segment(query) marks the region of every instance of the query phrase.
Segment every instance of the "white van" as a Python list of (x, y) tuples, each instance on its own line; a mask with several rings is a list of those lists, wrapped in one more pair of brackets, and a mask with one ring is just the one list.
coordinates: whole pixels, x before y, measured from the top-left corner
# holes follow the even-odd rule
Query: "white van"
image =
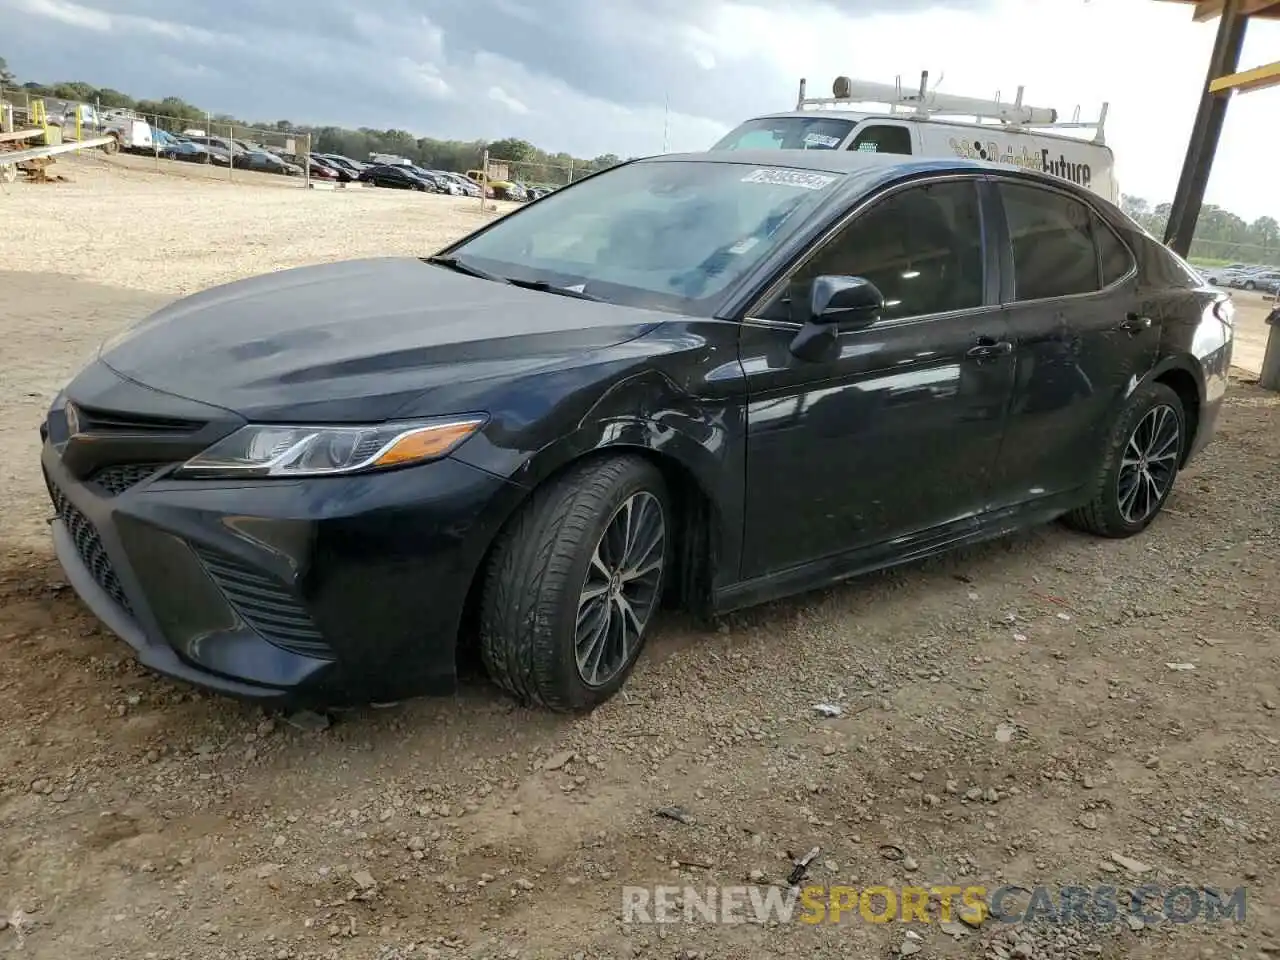
[[(796, 110), (759, 116), (741, 124), (716, 143), (711, 150), (756, 149), (846, 149), (930, 157), (960, 157), (1013, 165), (1059, 176), (1119, 204), (1120, 196), (1113, 153), (1103, 140), (1107, 104), (1096, 122), (1058, 122), (1057, 110), (1023, 106), (1021, 87), (1014, 103), (947, 95), (927, 90), (927, 72), (918, 91), (905, 94), (900, 84), (867, 83), (839, 76), (833, 85), (834, 97), (807, 99), (803, 79)], [(1087, 140), (1050, 131), (1066, 129), (1095, 130), (1093, 137)], [(887, 109), (858, 109), (872, 104), (887, 105)]]

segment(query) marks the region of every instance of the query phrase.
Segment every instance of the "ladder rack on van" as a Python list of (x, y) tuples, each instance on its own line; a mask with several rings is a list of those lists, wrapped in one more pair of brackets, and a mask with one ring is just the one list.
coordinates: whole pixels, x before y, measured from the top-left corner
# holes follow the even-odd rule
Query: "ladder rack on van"
[(1027, 106), (1023, 102), (1024, 87), (1018, 86), (1016, 99), (1011, 103), (1002, 101), (999, 94), (992, 100), (945, 94), (928, 88), (929, 71), (923, 71), (918, 90), (906, 90), (898, 77), (893, 84), (858, 81), (842, 76), (835, 79), (832, 89), (833, 97), (807, 98), (805, 78), (800, 80), (796, 111), (818, 108), (848, 107), (860, 104), (887, 105), (889, 114), (910, 113), (925, 120), (931, 117), (970, 118), (979, 126), (993, 121), (1010, 129), (1036, 130), (1057, 129), (1094, 129), (1093, 143), (1103, 144), (1109, 103), (1103, 103), (1097, 121), (1082, 121), (1078, 105), (1070, 121), (1060, 121), (1056, 109)]

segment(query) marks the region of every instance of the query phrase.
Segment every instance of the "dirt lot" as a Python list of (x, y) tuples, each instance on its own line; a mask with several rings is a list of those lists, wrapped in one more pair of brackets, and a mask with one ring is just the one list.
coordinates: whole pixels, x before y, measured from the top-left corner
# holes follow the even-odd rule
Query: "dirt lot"
[[(0, 193), (0, 498), (6, 521), (0, 533), (0, 952), (48, 958), (574, 958), (806, 957), (1261, 958), (1279, 953), (1280, 601), (1277, 597), (1280, 399), (1237, 381), (1216, 442), (1180, 480), (1166, 515), (1142, 538), (1105, 543), (1053, 527), (735, 617), (710, 632), (668, 617), (623, 696), (588, 717), (564, 718), (518, 709), (477, 678), (457, 697), (344, 714), (319, 731), (163, 682), (137, 668), (125, 647), (84, 614), (50, 555), (35, 432), (49, 398), (102, 337), (176, 295), (261, 270), (347, 256), (428, 251), (477, 222), (476, 203), (377, 191), (328, 193), (203, 182), (68, 162), (76, 182)], [(956, 926), (873, 925), (623, 925), (621, 885), (784, 883), (793, 855), (818, 846), (809, 874), (819, 883), (856, 885), (1035, 884), (1248, 888), (1245, 923)], [(665, 805), (683, 807), (689, 823), (653, 815)], [(1256, 308), (1242, 312), (1242, 326), (1260, 338)], [(811, 707), (838, 703), (844, 715), (824, 720)]]

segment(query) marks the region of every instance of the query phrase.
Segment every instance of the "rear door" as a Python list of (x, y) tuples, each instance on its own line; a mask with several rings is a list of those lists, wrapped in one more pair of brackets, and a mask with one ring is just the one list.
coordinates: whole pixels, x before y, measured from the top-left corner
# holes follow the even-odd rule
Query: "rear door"
[(1140, 287), (1133, 253), (1094, 210), (1068, 191), (1037, 184), (996, 178), (996, 197), (1001, 210), (1001, 296), (1015, 348), (1015, 376), (994, 498), (998, 504), (1025, 502), (1080, 487), (1094, 474), (1108, 430), (1129, 392), (1155, 364), (1160, 340), (1160, 303)]

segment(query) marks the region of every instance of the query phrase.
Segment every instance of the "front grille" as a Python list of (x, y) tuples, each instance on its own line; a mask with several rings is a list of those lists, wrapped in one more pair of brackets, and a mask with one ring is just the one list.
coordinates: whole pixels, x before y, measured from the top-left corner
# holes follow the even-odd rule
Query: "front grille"
[(88, 434), (157, 435), (189, 434), (197, 432), (206, 425), (202, 421), (177, 418), (150, 416), (83, 406), (77, 403), (74, 407), (80, 433)]
[(95, 472), (90, 478), (90, 482), (108, 495), (115, 496), (151, 477), (166, 465), (154, 463), (150, 464), (123, 464), (105, 467)]
[(226, 554), (205, 546), (192, 544), (192, 548), (229, 603), (246, 623), (265, 640), (290, 652), (313, 658), (331, 660), (333, 654), (298, 597), (285, 585)]
[(111, 563), (98, 531), (89, 519), (73, 505), (57, 485), (50, 481), (49, 488), (55, 511), (72, 538), (76, 551), (98, 585), (124, 610), (132, 615), (132, 608)]

